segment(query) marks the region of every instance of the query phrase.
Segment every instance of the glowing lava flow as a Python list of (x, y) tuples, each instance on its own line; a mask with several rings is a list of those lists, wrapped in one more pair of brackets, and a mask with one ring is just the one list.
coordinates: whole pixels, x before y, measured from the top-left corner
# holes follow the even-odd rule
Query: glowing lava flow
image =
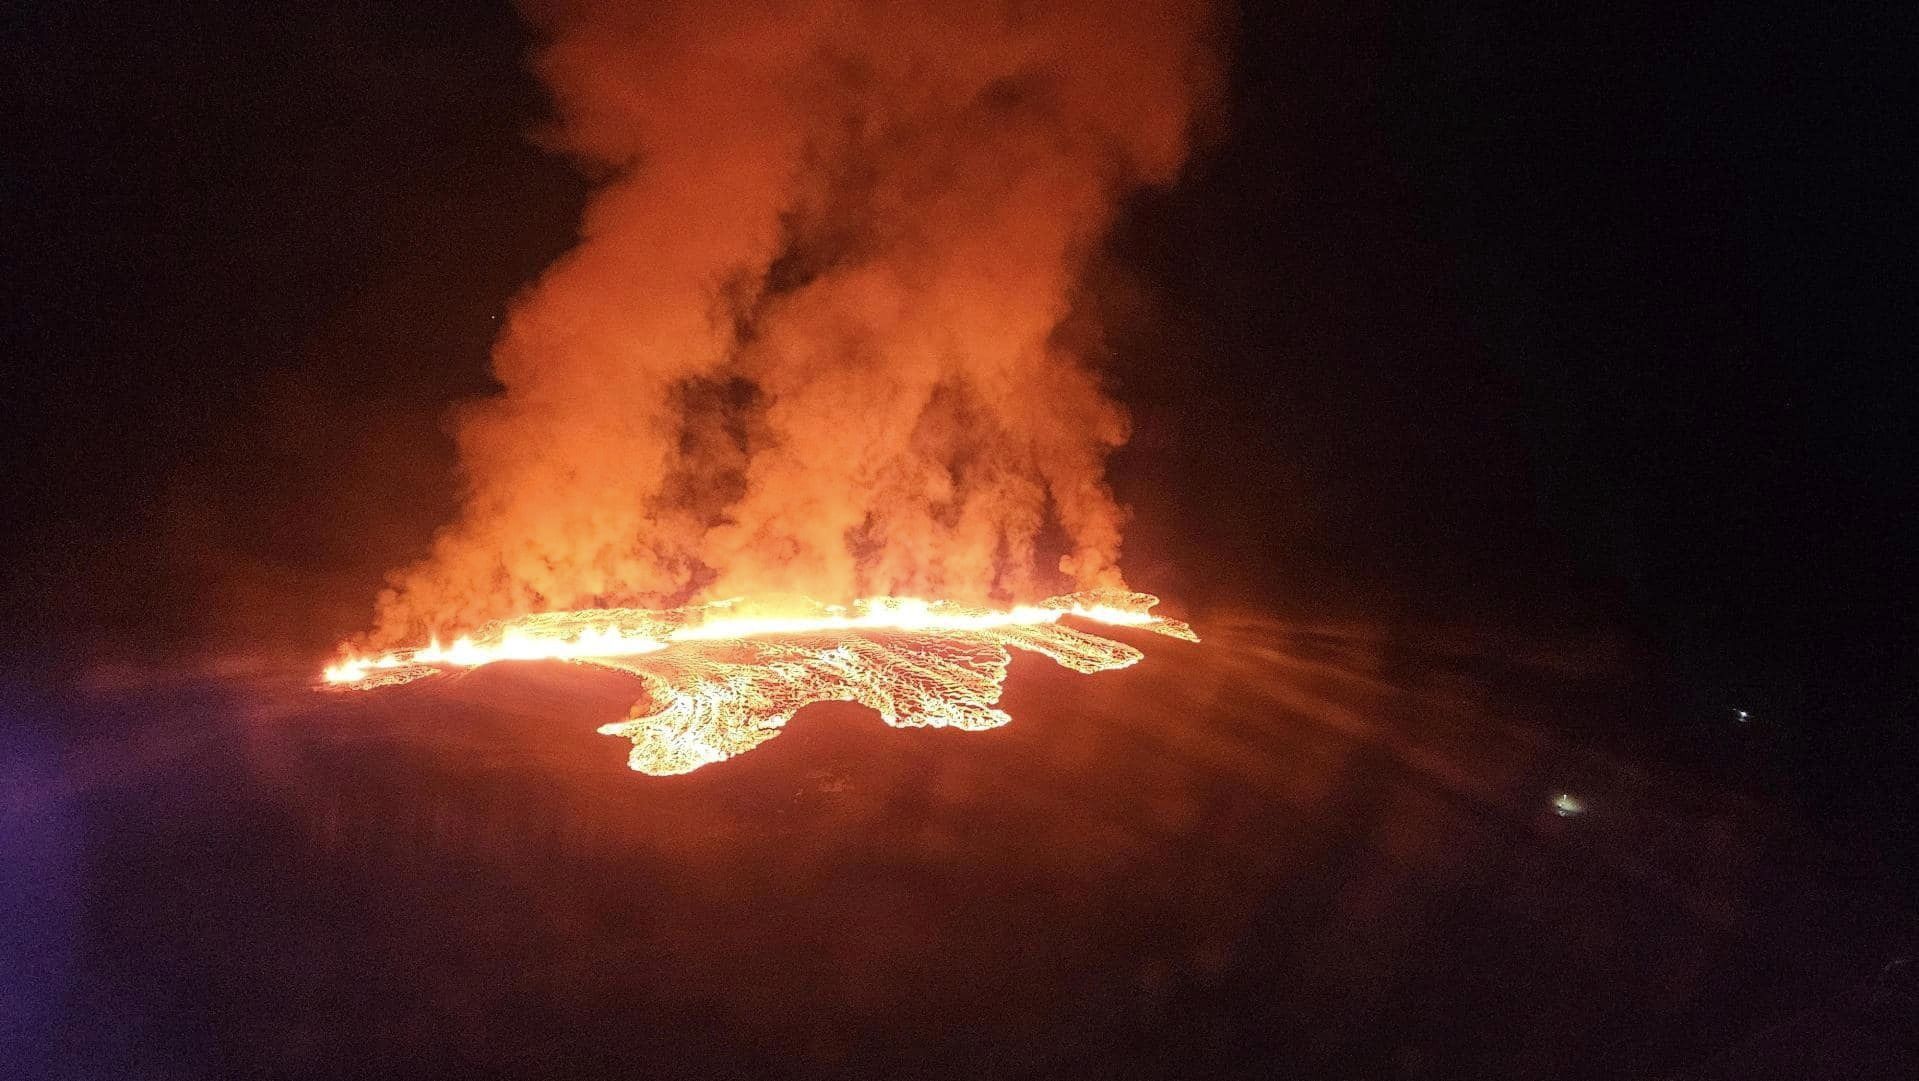
[(601, 609), (539, 614), (496, 623), (452, 643), (370, 657), (350, 657), (324, 670), (326, 684), (366, 690), (503, 660), (560, 659), (620, 670), (638, 676), (647, 692), (628, 718), (599, 730), (633, 740), (630, 768), (653, 775), (681, 774), (743, 752), (773, 737), (800, 708), (812, 702), (843, 701), (867, 705), (891, 726), (950, 726), (972, 731), (996, 727), (1011, 719), (996, 707), (1012, 648), (1039, 653), (1068, 668), (1087, 673), (1130, 666), (1143, 656), (1131, 646), (1063, 625), (1063, 617), (1136, 628), (1197, 642), (1189, 625), (1149, 614), (1158, 599), (1146, 594), (1104, 590), (1064, 595), (1036, 605), (994, 610), (906, 598), (877, 598), (845, 608), (787, 599), (774, 610), (739, 600), (671, 610)]

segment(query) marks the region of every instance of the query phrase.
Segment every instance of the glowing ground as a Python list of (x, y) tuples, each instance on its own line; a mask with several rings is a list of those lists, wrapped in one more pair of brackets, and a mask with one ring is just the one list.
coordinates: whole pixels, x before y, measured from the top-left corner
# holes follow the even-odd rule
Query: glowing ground
[(973, 732), (1005, 725), (1011, 718), (997, 707), (1013, 648), (1042, 655), (1075, 672), (1090, 673), (1131, 666), (1143, 657), (1135, 647), (1062, 624), (1063, 617), (1145, 630), (1197, 642), (1189, 625), (1150, 614), (1159, 599), (1146, 594), (1107, 590), (1067, 594), (1036, 605), (997, 610), (885, 597), (841, 608), (788, 598), (771, 607), (736, 601), (669, 610), (603, 609), (539, 614), (491, 625), (444, 648), (438, 645), (371, 658), (348, 658), (326, 670), (327, 685), (368, 691), (505, 660), (566, 660), (625, 672), (640, 679), (644, 694), (625, 720), (600, 726), (599, 732), (631, 739), (630, 768), (651, 775), (677, 775), (746, 752), (776, 735), (801, 707), (817, 702), (849, 702), (869, 707), (893, 727), (950, 727)]
[[(0, 1057), (6, 1077), (538, 1078), (998, 1079), (1003, 1078), (1470, 1078), (1476, 1081), (1674, 1077), (1709, 1053), (1840, 991), (1910, 950), (1909, 924), (1771, 810), (1707, 778), (1592, 744), (1578, 733), (1617, 730), (1645, 707), (1587, 643), (1352, 621), (1288, 622), (1207, 609), (1201, 646), (1116, 628), (1146, 659), (1092, 679), (1014, 649), (1000, 706), (1018, 720), (987, 735), (879, 728), (869, 710), (843, 701), (807, 706), (771, 748), (674, 779), (635, 779), (595, 729), (635, 701), (634, 677), (603, 665), (545, 662), (461, 668), (378, 693), (312, 693), (308, 664), (182, 679), (180, 666), (95, 681), (98, 691), (49, 700), (0, 681), (23, 718), (0, 762), (13, 812), (0, 816), (0, 938), (15, 936), (0, 973), (41, 992), (0, 999)], [(1579, 798), (1584, 814), (1558, 815), (1559, 794)]]

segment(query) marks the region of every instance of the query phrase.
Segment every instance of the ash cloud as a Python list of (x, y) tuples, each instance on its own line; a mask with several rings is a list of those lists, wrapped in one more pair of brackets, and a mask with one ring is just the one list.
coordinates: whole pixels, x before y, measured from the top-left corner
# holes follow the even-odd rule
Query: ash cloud
[(548, 140), (602, 180), (582, 219), (579, 242), (516, 305), (492, 358), (501, 393), (463, 408), (455, 422), (466, 499), (425, 560), (396, 574), (380, 599), (377, 638), (394, 639), (531, 611), (781, 591), (837, 600), (872, 594), (926, 594), (965, 600), (1041, 596), (1064, 587), (1118, 586), (1122, 514), (1102, 476), (1107, 455), (1128, 437), (1125, 411), (1102, 391), (1088, 334), (1062, 334), (1082, 271), (1130, 190), (1176, 179), (1194, 121), (1215, 92), (1212, 12), (1198, 3), (627, 3), (564, 0), (527, 6), (545, 41), (534, 62), (557, 107)]

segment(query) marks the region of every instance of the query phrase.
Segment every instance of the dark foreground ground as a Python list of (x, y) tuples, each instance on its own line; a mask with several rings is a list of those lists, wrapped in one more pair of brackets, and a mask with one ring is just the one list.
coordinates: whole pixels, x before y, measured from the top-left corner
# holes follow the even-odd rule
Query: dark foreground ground
[[(1127, 671), (1084, 677), (1020, 656), (1005, 698), (1015, 723), (991, 734), (890, 730), (854, 707), (815, 706), (759, 751), (681, 778), (651, 779), (624, 769), (626, 743), (593, 732), (634, 696), (625, 677), (556, 665), (509, 666), (367, 695), (312, 693), (303, 676), (100, 680), (83, 695), (12, 695), (0, 866), (0, 1048), (7, 1077), (932, 1077), (1669, 1078), (1915, 1076), (1914, 1001), (1898, 961), (1914, 949), (1915, 922), (1872, 875), (1726, 774), (1678, 773), (1597, 739), (1642, 707), (1620, 672), (1573, 652), (1429, 633), (1213, 618), (1199, 646), (1142, 636), (1149, 659)], [(1584, 814), (1555, 814), (1558, 793), (1582, 800)]]

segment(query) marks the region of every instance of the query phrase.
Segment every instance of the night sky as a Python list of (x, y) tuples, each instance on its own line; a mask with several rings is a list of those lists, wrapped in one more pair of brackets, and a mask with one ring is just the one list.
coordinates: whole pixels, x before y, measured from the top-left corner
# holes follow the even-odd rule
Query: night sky
[[(1107, 367), (1138, 428), (1111, 475), (1134, 511), (1127, 563), (1133, 581), (1195, 611), (1227, 605), (1478, 625), (1612, 643), (1644, 671), (1661, 704), (1628, 739), (1711, 760), (1733, 709), (1748, 709), (1772, 750), (1761, 784), (1843, 832), (1859, 824), (1894, 853), (1912, 854), (1919, 651), (1915, 651), (1910, 177), (1895, 28), (1732, 4), (1665, 4), (1568, 14), (1547, 6), (1248, 5), (1236, 28), (1230, 101), (1180, 188), (1138, 198), (1095, 277), (1113, 352)], [(543, 99), (522, 65), (528, 33), (508, 5), (423, 3), (129, 5), (81, 2), (10, 13), (5, 20), (6, 381), (4, 663), (58, 672), (100, 657), (194, 655), (247, 640), (313, 657), (362, 626), (383, 573), (417, 556), (454, 504), (446, 410), (489, 387), (485, 353), (511, 297), (569, 244), (587, 183), (536, 145)]]

